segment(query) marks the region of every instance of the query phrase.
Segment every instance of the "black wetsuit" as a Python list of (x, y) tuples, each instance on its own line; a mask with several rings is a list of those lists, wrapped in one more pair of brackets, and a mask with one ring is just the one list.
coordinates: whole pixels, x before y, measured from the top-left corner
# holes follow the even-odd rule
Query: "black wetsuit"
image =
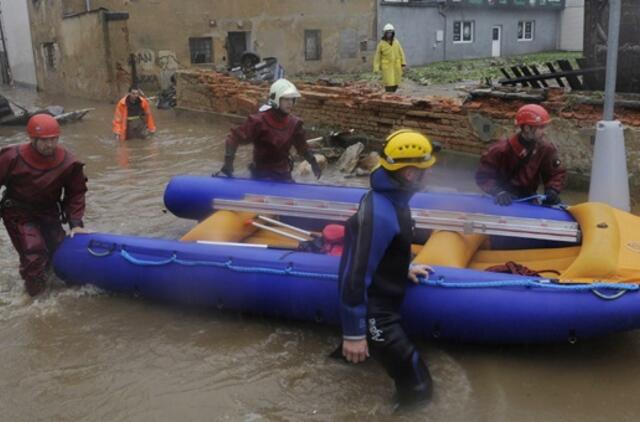
[(410, 341), (402, 327), (399, 311), (403, 301), (408, 280), (408, 271), (411, 259), (412, 221), (408, 203), (413, 193), (401, 189), (399, 184), (384, 168), (380, 168), (371, 175), (371, 189), (362, 199), (357, 213), (346, 222), (345, 249), (340, 265), (340, 291), (343, 338), (347, 340), (358, 340), (366, 338), (373, 356), (380, 361), (395, 382), (400, 402), (411, 402), (428, 398), (431, 393), (431, 377), (414, 344)]

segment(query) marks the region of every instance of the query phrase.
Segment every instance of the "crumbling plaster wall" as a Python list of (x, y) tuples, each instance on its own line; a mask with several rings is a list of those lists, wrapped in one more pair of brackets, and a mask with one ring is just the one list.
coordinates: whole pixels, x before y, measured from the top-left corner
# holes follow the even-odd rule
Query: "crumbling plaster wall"
[(63, 11), (68, 14), (67, 3), (49, 1), (29, 2), (33, 43), (38, 85), (44, 92), (61, 93), (74, 96), (114, 100), (130, 81), (127, 68), (128, 52), (128, 33), (126, 20), (106, 20), (104, 11), (100, 10), (63, 17)]
[[(372, 52), (375, 48), (374, 29), (376, 0), (325, 0), (319, 1), (297, 0), (250, 0), (236, 1), (184, 0), (180, 2), (173, 0), (139, 1), (129, 0), (91, 0), (92, 7), (102, 7), (116, 11), (129, 11), (130, 17), (129, 24), (132, 48), (137, 61), (142, 60), (142, 70), (143, 82), (152, 83), (155, 76), (158, 85), (164, 85), (160, 76), (162, 69), (158, 61), (161, 51), (163, 55), (173, 54), (176, 64), (183, 68), (196, 66), (223, 69), (228, 66), (226, 44), (228, 32), (249, 31), (248, 49), (264, 57), (275, 56), (284, 67), (288, 75), (301, 72), (316, 72), (324, 70), (352, 71), (370, 69)], [(213, 44), (213, 63), (208, 65), (192, 65), (190, 60), (189, 37), (211, 37)], [(304, 30), (321, 30), (321, 46), (322, 52), (320, 60), (305, 60)]]
[[(309, 124), (317, 124), (340, 129), (352, 128), (382, 141), (391, 131), (402, 128), (413, 128), (442, 143), (446, 149), (478, 155), (485, 151), (490, 143), (513, 132), (515, 112), (525, 102), (488, 98), (479, 98), (461, 103), (448, 98), (410, 98), (387, 94), (363, 84), (335, 87), (297, 83), (302, 95), (294, 111)], [(541, 104), (550, 109), (553, 119), (548, 131), (549, 138), (557, 145), (561, 158), (572, 175), (572, 184), (583, 186), (590, 172), (596, 123), (602, 117), (601, 106), (573, 104), (561, 89), (549, 89), (546, 101)], [(179, 71), (178, 76), (178, 107), (192, 110), (247, 115), (256, 111), (259, 105), (265, 102), (269, 84), (253, 85), (216, 72), (192, 71)], [(640, 194), (640, 112), (635, 110), (617, 109), (617, 118), (624, 124), (631, 186), (635, 193)]]

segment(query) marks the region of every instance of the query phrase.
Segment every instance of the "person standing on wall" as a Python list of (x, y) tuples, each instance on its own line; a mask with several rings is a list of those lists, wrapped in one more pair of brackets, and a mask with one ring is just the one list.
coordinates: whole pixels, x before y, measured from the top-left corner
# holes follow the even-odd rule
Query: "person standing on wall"
[(151, 134), (155, 133), (156, 129), (155, 123), (148, 100), (142, 95), (141, 91), (136, 85), (132, 85), (129, 89), (129, 93), (117, 103), (112, 124), (112, 128), (115, 138), (122, 141), (136, 138), (145, 139)]
[(291, 113), (293, 109), (296, 99), (301, 96), (294, 84), (285, 79), (279, 79), (271, 85), (267, 104), (261, 107), (259, 112), (249, 116), (242, 125), (231, 130), (225, 141), (225, 152), (224, 165), (220, 171), (228, 177), (233, 177), (235, 156), (238, 146), (242, 145), (253, 144), (253, 161), (250, 165), (251, 177), (255, 179), (292, 182), (292, 161), (289, 155), (290, 148), (294, 146), (299, 155), (308, 161), (316, 178), (320, 179), (322, 171), (313, 154), (308, 147), (302, 120)]
[(402, 78), (403, 69), (406, 65), (405, 55), (400, 43), (395, 37), (395, 29), (392, 24), (388, 23), (383, 27), (383, 36), (381, 40), (378, 44), (376, 52), (374, 56), (373, 69), (374, 72), (382, 72), (382, 77), (386, 92), (394, 92), (397, 90)]
[(0, 150), (0, 185), (6, 188), (0, 201), (0, 214), (13, 245), (20, 257), (20, 275), (24, 280), (27, 293), (31, 296), (36, 296), (46, 288), (47, 274), (52, 255), (66, 235), (61, 223), (69, 223), (71, 236), (77, 233), (86, 233), (82, 220), (85, 209), (86, 178), (83, 171), (84, 164), (77, 160), (71, 152), (58, 145), (60, 128), (56, 119), (47, 114), (37, 114), (30, 118), (26, 128), (31, 142), (6, 147)]

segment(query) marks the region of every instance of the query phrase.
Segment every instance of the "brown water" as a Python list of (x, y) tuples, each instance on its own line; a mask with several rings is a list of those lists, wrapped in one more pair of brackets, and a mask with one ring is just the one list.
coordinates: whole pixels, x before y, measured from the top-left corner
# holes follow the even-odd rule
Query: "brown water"
[[(105, 293), (89, 287), (67, 288), (59, 285), (34, 302), (26, 298), (17, 270), (17, 257), (4, 231), (0, 229), (0, 420), (13, 421), (53, 420), (140, 421), (208, 420), (277, 421), (310, 420), (389, 420), (392, 384), (375, 361), (352, 367), (326, 358), (339, 342), (337, 329), (300, 323), (170, 307)], [(404, 416), (399, 420), (462, 421), (636, 421), (640, 412), (637, 395), (640, 390), (640, 332), (635, 332), (572, 345), (516, 347), (455, 345), (425, 342), (418, 344), (435, 380), (435, 398), (427, 408)], [(104, 232), (175, 238), (190, 228), (193, 222), (177, 219), (164, 211), (162, 200), (164, 186), (172, 175), (183, 173), (207, 175), (221, 166), (223, 136), (234, 122), (229, 119), (156, 110), (159, 132), (152, 140), (117, 143), (109, 133), (113, 105), (58, 98), (54, 101), (68, 109), (90, 107), (97, 108), (84, 121), (64, 126), (63, 142), (85, 160), (89, 186), (86, 226)], [(475, 159), (444, 154), (431, 179), (438, 188), (471, 190)], [(24, 104), (47, 105), (46, 99), (28, 91), (4, 91)], [(0, 128), (0, 146), (25, 140), (22, 128)], [(583, 200), (586, 194), (572, 191), (563, 196), (571, 202)], [(346, 183), (338, 174), (327, 172), (326, 183)], [(237, 168), (243, 168), (251, 152), (244, 148)], [(367, 179), (348, 179), (348, 184), (365, 184)]]

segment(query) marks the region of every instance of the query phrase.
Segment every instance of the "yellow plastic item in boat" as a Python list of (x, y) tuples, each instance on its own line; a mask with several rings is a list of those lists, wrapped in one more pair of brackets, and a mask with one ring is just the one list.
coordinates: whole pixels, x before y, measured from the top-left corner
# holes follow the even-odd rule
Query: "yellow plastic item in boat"
[[(445, 231), (437, 231), (433, 233), (423, 247), (413, 244), (412, 249), (417, 255), (413, 263), (483, 270), (489, 267), (513, 261), (549, 277), (559, 278), (563, 282), (640, 282), (640, 218), (631, 214), (600, 203), (587, 203), (570, 207), (569, 211), (579, 224), (582, 232), (582, 245), (557, 248), (518, 250), (484, 250), (485, 235), (469, 235)], [(183, 237), (183, 241), (206, 240), (210, 241), (260, 243), (275, 247), (294, 248), (298, 246), (298, 242), (265, 230), (257, 230), (250, 223), (256, 214), (242, 212), (218, 211), (195, 227)], [(562, 274), (545, 273), (545, 270), (556, 270)]]
[(415, 258), (413, 264), (422, 264), (444, 266), (459, 268), (466, 268), (471, 258), (482, 244), (487, 236), (479, 234), (472, 234), (468, 235), (460, 233), (448, 231), (434, 231), (425, 244), (425, 245)]
[(586, 203), (568, 208), (579, 224), (583, 235), (582, 247), (576, 259), (572, 264), (560, 277), (563, 282), (585, 282), (596, 281), (619, 282), (640, 282), (640, 218), (636, 216), (601, 203)]
[(206, 219), (202, 221), (180, 239), (183, 241), (195, 241), (200, 240), (207, 241), (230, 242), (238, 242), (252, 235), (258, 230), (249, 223), (256, 217), (255, 213), (223, 211), (216, 212)]

